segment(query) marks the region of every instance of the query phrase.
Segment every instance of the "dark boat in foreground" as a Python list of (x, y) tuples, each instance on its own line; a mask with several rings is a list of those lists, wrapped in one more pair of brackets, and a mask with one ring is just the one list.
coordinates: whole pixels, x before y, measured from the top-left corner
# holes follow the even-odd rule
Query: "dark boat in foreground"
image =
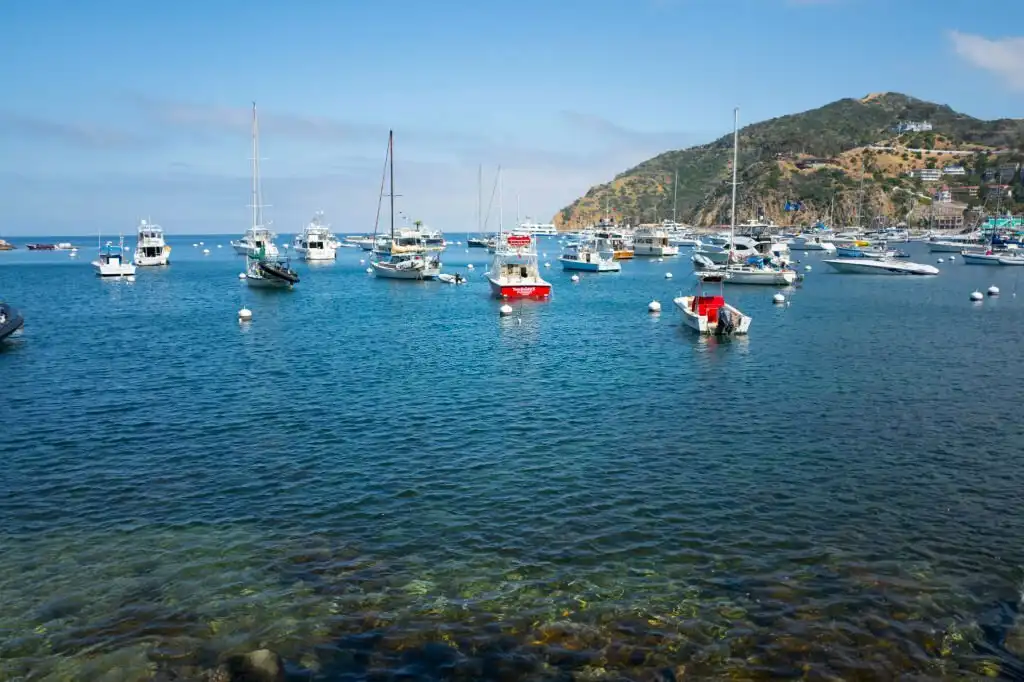
[(23, 327), (24, 321), (22, 315), (7, 303), (0, 302), (0, 343)]
[(57, 246), (54, 244), (32, 243), (34, 244), (26, 244), (27, 249), (32, 250), (48, 250), (46, 251), (56, 250)]

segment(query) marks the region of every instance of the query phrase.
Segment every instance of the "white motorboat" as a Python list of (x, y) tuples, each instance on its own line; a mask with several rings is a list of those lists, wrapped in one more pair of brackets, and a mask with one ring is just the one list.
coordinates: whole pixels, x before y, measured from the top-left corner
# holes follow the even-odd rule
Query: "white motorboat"
[(576, 245), (570, 245), (565, 248), (559, 259), (563, 266), (563, 270), (570, 271), (601, 272), (621, 272), (621, 264), (614, 259), (614, 253), (610, 251), (599, 251), (592, 242)]
[(138, 266), (163, 266), (168, 264), (171, 247), (166, 244), (162, 227), (142, 219), (138, 228), (136, 247), (134, 253), (134, 263)]
[(846, 274), (904, 275), (939, 275), (939, 270), (934, 266), (890, 259), (852, 258), (836, 258), (823, 260), (838, 272)]
[(1010, 254), (1006, 251), (1000, 252), (994, 252), (990, 250), (985, 252), (974, 252), (963, 250), (961, 254), (963, 262), (969, 265), (988, 265), (997, 266), (1002, 265), (1001, 260), (1011, 258)]
[(634, 251), (631, 238), (623, 231), (616, 229), (612, 229), (607, 224), (599, 223), (593, 233), (596, 248), (601, 252), (610, 251), (614, 254), (615, 260), (627, 260), (634, 258)]
[(126, 260), (124, 253), (124, 240), (122, 235), (117, 246), (108, 241), (105, 247), (101, 249), (97, 260), (91, 263), (100, 277), (107, 278), (135, 276), (136, 266)]
[(718, 266), (732, 262), (740, 262), (751, 256), (758, 255), (758, 242), (753, 238), (742, 236), (731, 236), (727, 234), (721, 235), (707, 235), (702, 238), (694, 253), (694, 258), (700, 255)]
[(981, 232), (974, 231), (968, 234), (962, 234), (942, 236), (933, 236), (927, 242), (929, 252), (950, 253), (959, 253), (967, 247), (979, 247), (983, 245)]
[(788, 246), (795, 251), (808, 251), (815, 250), (832, 252), (836, 250), (835, 245), (830, 241), (828, 236), (812, 234), (801, 234), (788, 241)]
[(538, 223), (534, 221), (527, 215), (525, 220), (519, 223), (516, 232), (528, 234), (535, 236), (558, 236), (558, 231), (555, 225), (550, 223)]
[(670, 244), (677, 247), (692, 248), (700, 246), (701, 242), (700, 238), (695, 235), (687, 233), (683, 233), (670, 236)]
[(680, 247), (672, 244), (669, 232), (661, 224), (655, 225), (642, 225), (635, 230), (633, 237), (633, 250), (635, 255), (642, 256), (654, 256), (661, 257), (678, 255)]
[(323, 223), (323, 211), (318, 211), (300, 234), (295, 236), (292, 246), (300, 258), (306, 261), (313, 261), (334, 260), (336, 256), (336, 241), (328, 226)]
[[(406, 280), (423, 280), (436, 279), (441, 273), (442, 265), (437, 250), (428, 248), (418, 222), (415, 230), (403, 229), (396, 233), (394, 221), (395, 214), (394, 203), (395, 198), (394, 183), (393, 150), (394, 146), (393, 131), (389, 131), (387, 157), (390, 179), (387, 189), (390, 201), (390, 236), (376, 238), (370, 265), (374, 275), (379, 278)], [(382, 184), (379, 202), (383, 200), (384, 185)]]
[(502, 228), (503, 222), (503, 186), (500, 166), (497, 181), (499, 188), (499, 232), (495, 239), (494, 254), (487, 276), (493, 297), (504, 299), (548, 299), (552, 290), (552, 285), (540, 276), (537, 248), (537, 238), (533, 235), (519, 232), (505, 233)]
[(246, 233), (246, 237), (252, 237), (252, 248), (246, 250), (246, 283), (251, 288), (264, 288), (290, 289), (300, 281), (297, 273), (291, 269), (288, 259), (279, 257), (277, 249), (272, 240), (273, 235), (265, 225), (262, 209), (262, 191), (260, 177), (259, 133), (256, 107), (253, 103), (252, 116), (252, 173), (253, 177), (252, 194), (252, 225)]
[(253, 257), (259, 253), (263, 253), (268, 257), (277, 257), (279, 252), (274, 240), (277, 236), (266, 226), (256, 226), (248, 229), (243, 237), (239, 240), (231, 241), (230, 244), (237, 254)]
[(372, 251), (375, 243), (375, 238), (372, 236), (361, 236), (357, 237), (348, 237), (346, 241), (365, 251)]
[(1024, 266), (1024, 256), (1012, 255), (1002, 255), (999, 260), (1001, 266)]

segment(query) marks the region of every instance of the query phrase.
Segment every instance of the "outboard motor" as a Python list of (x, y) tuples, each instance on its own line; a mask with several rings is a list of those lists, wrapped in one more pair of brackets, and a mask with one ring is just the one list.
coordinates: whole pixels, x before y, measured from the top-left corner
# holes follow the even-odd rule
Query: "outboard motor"
[(732, 335), (735, 329), (735, 321), (732, 312), (724, 306), (718, 309), (718, 320), (715, 332), (717, 336), (727, 336)]

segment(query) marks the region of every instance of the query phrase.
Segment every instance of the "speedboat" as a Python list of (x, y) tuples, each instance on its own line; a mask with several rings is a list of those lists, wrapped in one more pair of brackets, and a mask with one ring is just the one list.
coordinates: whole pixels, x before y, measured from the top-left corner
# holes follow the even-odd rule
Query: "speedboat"
[(748, 334), (752, 319), (733, 306), (726, 303), (724, 297), (724, 290), (717, 295), (705, 295), (703, 288), (704, 282), (717, 282), (721, 285), (724, 280), (724, 273), (708, 274), (698, 278), (698, 290), (696, 295), (676, 297), (672, 302), (680, 310), (684, 324), (699, 334), (720, 336), (743, 335)]
[(939, 269), (930, 265), (886, 259), (856, 258), (839, 258), (823, 260), (838, 272), (846, 274), (906, 275), (939, 275)]
[(328, 226), (322, 223), (323, 212), (316, 212), (301, 234), (295, 236), (293, 244), (294, 249), (301, 259), (308, 261), (335, 260), (336, 256), (335, 238), (331, 234)]
[(23, 328), (24, 320), (21, 314), (11, 306), (4, 302), (0, 302), (0, 343), (10, 337)]
[(91, 263), (100, 277), (106, 278), (134, 276), (136, 272), (136, 266), (125, 259), (124, 254), (124, 239), (121, 235), (118, 247), (108, 241), (105, 246), (100, 252), (97, 260)]
[(836, 246), (836, 254), (838, 258), (865, 258), (882, 259), (886, 258), (899, 257), (902, 252), (898, 252), (894, 249), (889, 249), (878, 247), (852, 245), (850, 246)]
[(565, 271), (606, 272), (621, 272), (621, 264), (614, 259), (614, 253), (610, 251), (598, 251), (593, 244), (583, 244), (579, 245), (571, 245), (566, 247), (559, 259)]
[(836, 250), (835, 245), (829, 241), (829, 237), (811, 234), (800, 234), (788, 241), (788, 245), (792, 250), (799, 251), (805, 251), (818, 250), (831, 252)]
[(168, 264), (171, 247), (166, 244), (162, 228), (158, 225), (150, 223), (146, 220), (142, 220), (138, 228), (136, 248), (134, 254), (134, 262), (136, 266), (163, 266)]

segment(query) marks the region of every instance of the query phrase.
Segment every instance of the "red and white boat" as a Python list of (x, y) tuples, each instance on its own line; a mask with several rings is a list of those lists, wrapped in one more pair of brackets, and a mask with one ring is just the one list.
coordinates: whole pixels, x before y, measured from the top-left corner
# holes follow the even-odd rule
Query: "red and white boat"
[(525, 298), (542, 299), (548, 298), (551, 293), (551, 284), (542, 278), (539, 271), (536, 241), (530, 234), (522, 232), (512, 232), (498, 235), (488, 278), (493, 293), (496, 297), (504, 299), (521, 299)]

